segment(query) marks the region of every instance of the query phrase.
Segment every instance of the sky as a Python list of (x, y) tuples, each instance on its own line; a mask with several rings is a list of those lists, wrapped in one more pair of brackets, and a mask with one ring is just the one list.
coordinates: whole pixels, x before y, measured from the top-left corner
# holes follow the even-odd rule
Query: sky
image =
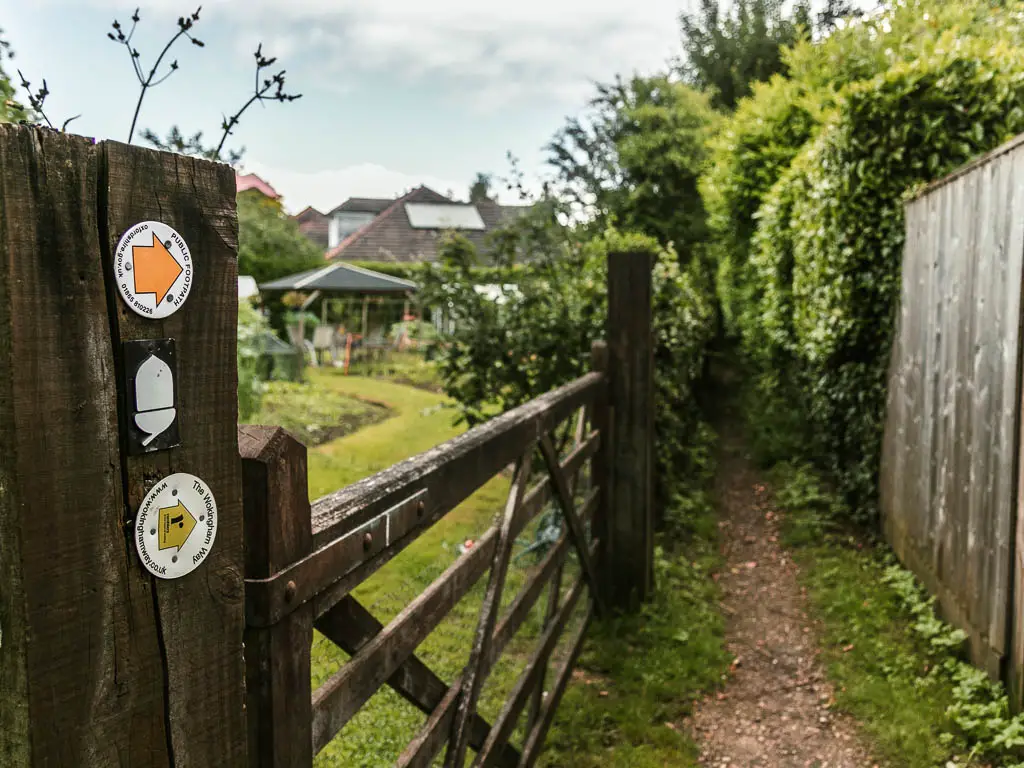
[[(146, 94), (138, 125), (163, 134), (175, 123), (189, 134), (201, 129), (207, 138), (218, 137), (222, 113), (232, 114), (252, 93), (256, 44), (287, 71), (287, 89), (303, 96), (293, 103), (256, 105), (246, 113), (227, 146), (244, 147), (243, 169), (260, 175), (284, 195), (286, 208), (295, 213), (309, 204), (326, 212), (351, 196), (393, 196), (420, 184), (463, 197), (477, 171), (508, 174), (507, 152), (517, 156), (532, 185), (545, 173), (543, 146), (570, 115), (579, 114), (597, 83), (619, 74), (655, 72), (679, 52), (678, 14), (690, 5), (686, 0), (251, 0), (206, 0), (193, 33), (206, 44), (201, 49), (181, 40), (165, 60), (180, 63), (172, 77)], [(50, 92), (45, 111), (55, 123), (81, 113), (69, 130), (99, 139), (127, 140), (139, 89), (126, 49), (106, 38), (115, 17), (128, 29), (136, 4), (142, 16), (133, 41), (147, 70), (176, 28), (177, 17), (196, 8), (179, 0), (7, 0), (0, 24), (16, 55), (7, 72), (17, 80), (16, 67), (36, 86), (45, 76)]]

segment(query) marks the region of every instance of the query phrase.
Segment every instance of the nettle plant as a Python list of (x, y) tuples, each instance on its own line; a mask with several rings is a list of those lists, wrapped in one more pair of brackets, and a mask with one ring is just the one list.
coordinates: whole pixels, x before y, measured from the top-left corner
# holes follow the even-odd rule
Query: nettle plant
[[(255, 104), (269, 102), (290, 102), (301, 98), (302, 94), (287, 92), (286, 87), (286, 69), (272, 70), (278, 59), (264, 56), (261, 42), (254, 53), (255, 73), (253, 91), (231, 115), (223, 114), (220, 126), (220, 137), (216, 144), (205, 144), (202, 130), (188, 136), (174, 125), (163, 139), (149, 128), (141, 131), (142, 138), (159, 149), (237, 164), (241, 159), (245, 149), (227, 149), (225, 145), (248, 109)], [(144, 100), (150, 91), (165, 82), (179, 70), (178, 58), (170, 58), (173, 50), (184, 41), (199, 49), (206, 46), (195, 34), (202, 8), (198, 7), (193, 13), (178, 18), (175, 30), (148, 68), (143, 64), (142, 54), (133, 42), (141, 19), (140, 9), (136, 8), (130, 19), (130, 25), (125, 25), (115, 18), (106, 37), (126, 50), (139, 85), (139, 92), (127, 139), (129, 144), (134, 140)], [(31, 83), (19, 69), (20, 85), (27, 93), (32, 121), (56, 130), (56, 126), (46, 113), (45, 104), (50, 92), (46, 79), (34, 91)], [(62, 131), (80, 115), (65, 120), (60, 126)]]

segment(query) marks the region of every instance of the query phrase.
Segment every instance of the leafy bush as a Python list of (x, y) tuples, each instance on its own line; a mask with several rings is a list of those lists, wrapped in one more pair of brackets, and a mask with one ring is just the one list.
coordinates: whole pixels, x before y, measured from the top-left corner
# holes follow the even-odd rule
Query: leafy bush
[(719, 295), (728, 330), (735, 331), (735, 319), (746, 303), (745, 289), (751, 284), (746, 267), (747, 253), (756, 225), (755, 215), (767, 193), (789, 166), (794, 157), (818, 126), (814, 102), (799, 83), (777, 76), (768, 83), (755, 83), (752, 96), (741, 101), (736, 111), (711, 143), (712, 164), (701, 182), (701, 191), (708, 211), (710, 228), (719, 247)]
[(765, 286), (755, 298), (748, 325), (749, 347), (762, 347), (773, 365), (792, 355), (788, 373), (799, 387), (821, 464), (834, 473), (856, 519), (873, 520), (888, 361), (903, 242), (903, 194), (918, 183), (939, 177), (1024, 129), (1024, 56), (1007, 43), (959, 39), (951, 32), (943, 35), (931, 54), (896, 66), (868, 82), (851, 84), (842, 94), (836, 111), (817, 140), (806, 146), (790, 172), (773, 188), (764, 204), (753, 263)]
[(451, 305), (456, 330), (440, 344), (438, 364), (445, 391), (458, 402), (463, 418), (473, 424), (539, 396), (587, 372), (592, 342), (603, 337), (607, 313), (606, 264), (609, 251), (648, 251), (658, 254), (654, 275), (654, 312), (656, 419), (656, 492), (659, 509), (665, 509), (678, 482), (692, 470), (699, 457), (689, 455), (700, 434), (695, 389), (704, 369), (705, 350), (714, 333), (714, 309), (696, 263), (683, 270), (674, 251), (661, 248), (649, 237), (612, 232), (581, 242), (549, 218), (546, 223), (522, 221), (512, 225), (518, 230), (507, 233), (504, 263), (510, 269), (521, 249), (520, 238), (525, 231), (536, 245), (529, 269), (502, 278), (498, 284), (516, 286), (496, 302), (475, 292), (471, 273), (477, 257), (472, 244), (463, 237), (453, 236), (442, 245), (440, 262), (426, 273), (424, 293), (433, 305)]
[(246, 191), (237, 196), (239, 231), (239, 274), (252, 276), (260, 283), (323, 265), (323, 253), (315, 244), (299, 231), (297, 223), (285, 214), (278, 201), (269, 200), (258, 193)]
[(265, 318), (254, 307), (249, 301), (241, 300), (238, 309), (237, 337), (238, 381), (238, 398), (239, 420), (244, 421), (250, 418), (259, 410), (264, 387), (259, 375), (261, 357), (263, 353), (262, 336), (269, 331), (269, 325)]

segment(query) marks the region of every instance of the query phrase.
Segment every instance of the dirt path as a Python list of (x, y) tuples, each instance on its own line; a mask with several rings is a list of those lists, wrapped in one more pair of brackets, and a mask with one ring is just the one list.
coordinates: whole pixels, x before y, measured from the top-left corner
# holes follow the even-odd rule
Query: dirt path
[(779, 542), (778, 517), (754, 468), (744, 455), (742, 439), (726, 424), (721, 427), (722, 450), (717, 484), (722, 546), (727, 565), (720, 577), (727, 625), (726, 645), (736, 659), (724, 691), (711, 696), (696, 707), (690, 725), (701, 750), (701, 765), (718, 767), (765, 766), (788, 768), (848, 768), (874, 765), (851, 720), (828, 709), (833, 692), (816, 651), (813, 629), (805, 611), (805, 598), (796, 580), (796, 568)]

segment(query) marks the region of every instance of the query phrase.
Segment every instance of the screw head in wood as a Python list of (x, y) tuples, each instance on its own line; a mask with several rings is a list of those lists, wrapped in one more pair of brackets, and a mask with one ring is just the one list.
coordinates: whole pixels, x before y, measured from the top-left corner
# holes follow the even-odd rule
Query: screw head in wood
[(291, 602), (294, 598), (296, 594), (297, 590), (297, 583), (293, 580), (289, 580), (286, 585), (284, 597), (286, 602)]
[(372, 533), (368, 532), (363, 535), (363, 545), (364, 551), (368, 551), (372, 547), (373, 541), (373, 537)]

